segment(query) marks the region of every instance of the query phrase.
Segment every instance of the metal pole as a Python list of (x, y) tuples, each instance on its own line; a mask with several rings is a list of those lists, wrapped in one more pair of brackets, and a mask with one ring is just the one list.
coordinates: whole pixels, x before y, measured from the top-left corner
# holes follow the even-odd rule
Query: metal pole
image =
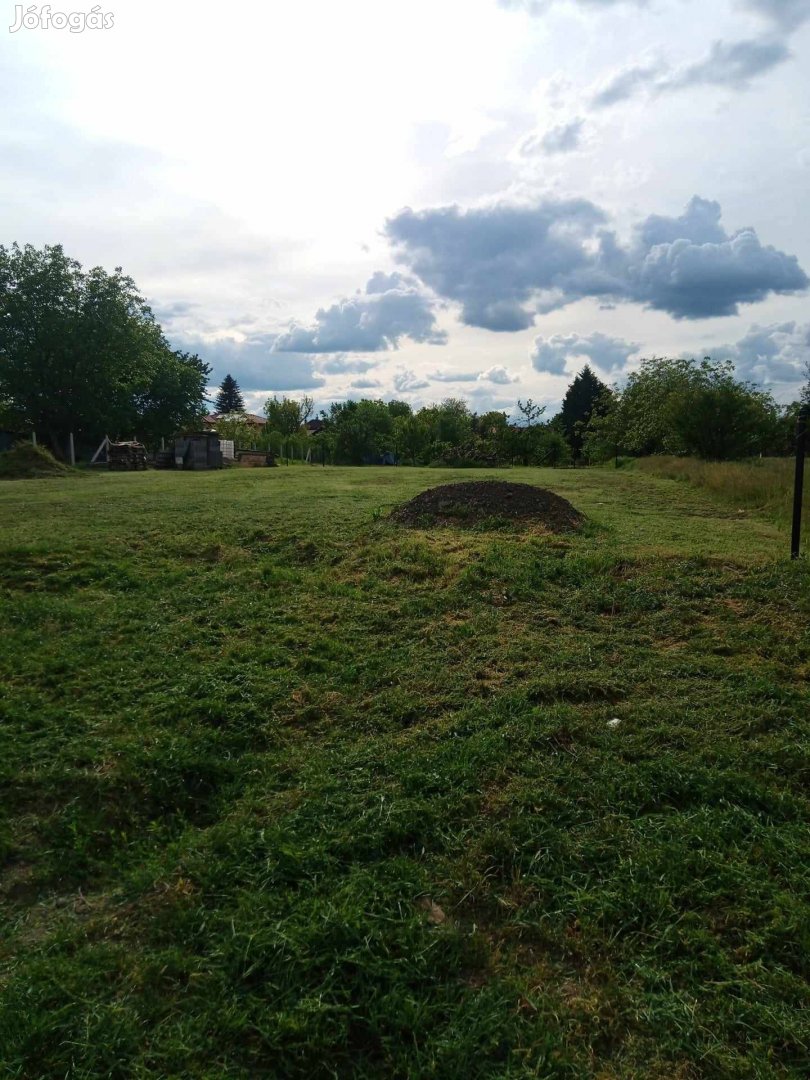
[(810, 406), (804, 405), (799, 411), (796, 428), (796, 450), (791, 549), (791, 559), (799, 558), (800, 548), (801, 522), (803, 490), (805, 447), (807, 436), (808, 416), (810, 416)]
[(36, 432), (32, 430), (32, 442), (33, 446), (37, 447), (37, 439)]
[(71, 466), (75, 466), (75, 454), (74, 437), (73, 432), (69, 432), (69, 454), (70, 462)]

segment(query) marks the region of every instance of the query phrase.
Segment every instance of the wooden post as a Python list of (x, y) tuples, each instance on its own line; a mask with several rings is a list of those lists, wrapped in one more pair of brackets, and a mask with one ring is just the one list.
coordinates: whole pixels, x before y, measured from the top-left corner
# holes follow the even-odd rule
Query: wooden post
[(75, 452), (74, 437), (73, 432), (69, 432), (69, 457), (71, 466), (75, 466)]
[(810, 406), (804, 405), (799, 411), (796, 428), (794, 488), (791, 547), (791, 559), (798, 559), (800, 552), (800, 540), (803, 494), (805, 449), (807, 437), (808, 419), (810, 419)]

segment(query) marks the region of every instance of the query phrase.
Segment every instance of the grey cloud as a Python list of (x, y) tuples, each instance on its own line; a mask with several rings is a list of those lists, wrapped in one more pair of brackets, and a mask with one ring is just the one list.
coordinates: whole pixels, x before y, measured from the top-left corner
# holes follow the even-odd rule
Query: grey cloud
[(632, 66), (620, 72), (611, 78), (591, 99), (591, 105), (595, 108), (603, 108), (611, 106), (634, 96), (639, 90), (643, 90), (655, 82), (660, 68), (653, 66)]
[(430, 375), (430, 379), (435, 382), (445, 382), (449, 383), (464, 382), (473, 382), (479, 379), (481, 372), (460, 372), (458, 373), (450, 371), (436, 371)]
[(398, 393), (410, 393), (422, 389), (428, 388), (430, 384), (427, 380), (419, 379), (412, 371), (404, 370), (397, 373), (394, 377), (394, 387)]
[[(810, 18), (810, 0), (738, 0), (738, 6), (756, 13), (768, 19), (785, 30), (793, 30)], [(534, 16), (541, 16), (558, 3), (560, 0), (497, 0), (499, 6), (510, 11), (522, 11)], [(648, 0), (569, 0), (573, 5), (595, 10), (603, 10), (624, 5), (643, 8), (648, 6)]]
[(687, 240), (697, 244), (708, 243), (719, 243), (727, 239), (725, 232), (720, 224), (721, 208), (719, 202), (703, 199), (695, 195), (690, 201), (683, 214), (676, 217), (657, 215), (650, 215), (636, 228), (637, 242), (642, 249), (647, 250), (658, 244), (668, 244), (680, 240)]
[(677, 318), (697, 318), (737, 314), (739, 303), (753, 303), (763, 300), (771, 293), (788, 294), (805, 290), (809, 282), (797, 259), (760, 242), (754, 229), (742, 230), (718, 243), (695, 243), (684, 238), (652, 247), (630, 271), (634, 296), (651, 308), (667, 311)]
[(735, 314), (739, 304), (760, 301), (772, 293), (789, 294), (806, 290), (809, 280), (795, 257), (762, 244), (751, 227), (730, 235), (720, 226), (720, 204), (694, 197), (680, 217), (652, 215), (637, 225), (632, 243), (625, 247), (603, 224), (607, 218), (599, 208), (583, 200), (542, 201), (533, 206), (497, 205), (462, 212), (458, 207), (444, 207), (415, 213), (409, 208), (387, 222), (387, 234), (400, 261), (442, 297), (460, 304), (462, 322), (496, 331), (516, 331), (532, 326), (537, 313), (547, 313), (589, 296), (604, 302), (634, 302), (667, 312), (676, 318), (696, 318)]
[(569, 122), (558, 125), (550, 129), (541, 136), (531, 136), (525, 140), (521, 147), (521, 152), (525, 155), (541, 152), (548, 155), (567, 153), (574, 151), (580, 146), (584, 119), (577, 117)]
[(508, 369), (502, 365), (495, 365), (478, 375), (478, 380), (482, 382), (488, 382), (500, 385), (507, 385), (519, 381), (519, 377), (510, 373)]
[(784, 30), (791, 31), (810, 19), (810, 0), (743, 0), (742, 7), (755, 12), (767, 18)]
[(382, 385), (377, 379), (359, 379), (351, 382), (350, 387), (353, 389), (368, 389), (377, 388)]
[(536, 339), (530, 355), (533, 367), (536, 371), (560, 375), (565, 373), (567, 361), (573, 358), (585, 356), (598, 367), (605, 371), (612, 371), (624, 368), (630, 356), (637, 352), (640, 347), (639, 343), (626, 341), (603, 334), (598, 331), (585, 336), (574, 333), (567, 335), (557, 334), (548, 338), (540, 337)]
[(715, 41), (706, 56), (695, 62), (674, 70), (665, 65), (634, 65), (618, 73), (590, 98), (593, 108), (606, 108), (645, 92), (658, 95), (700, 86), (719, 86), (739, 90), (747, 89), (752, 79), (768, 72), (791, 58), (792, 54), (784, 41), (767, 36), (730, 42)]
[(292, 325), (287, 332), (277, 336), (274, 347), (279, 351), (307, 353), (340, 352), (372, 352), (396, 349), (401, 338), (407, 337), (419, 343), (445, 344), (446, 334), (436, 327), (434, 301), (421, 290), (417, 284), (397, 273), (387, 276), (378, 272), (368, 282), (365, 293), (344, 299), (328, 308), (318, 309), (312, 326)]
[(746, 89), (752, 78), (765, 73), (789, 59), (792, 54), (782, 41), (764, 38), (743, 40), (729, 43), (721, 41), (714, 42), (708, 55), (701, 60), (659, 81), (654, 88), (658, 92), (674, 91), (698, 85), (715, 85)]
[(792, 386), (797, 390), (805, 380), (805, 365), (810, 357), (810, 325), (801, 325), (792, 321), (762, 326), (754, 324), (744, 336), (735, 343), (706, 349), (705, 353), (716, 359), (730, 360), (734, 363), (738, 376), (765, 385), (780, 383)]
[(325, 374), (362, 374), (377, 366), (378, 360), (366, 360), (348, 356), (342, 354), (338, 354), (326, 360), (318, 360), (318, 371)]
[(540, 290), (552, 290), (573, 271), (588, 268), (590, 257), (584, 244), (606, 218), (602, 211), (584, 199), (545, 201), (532, 206), (501, 204), (488, 208), (463, 211), (455, 206), (415, 212), (408, 208), (386, 222), (386, 232), (400, 258), (423, 281), (439, 295), (462, 304), (462, 322), (496, 331), (515, 331), (532, 326), (534, 315), (524, 306)]
[(413, 278), (403, 275), (396, 271), (390, 274), (380, 271), (376, 271), (369, 280), (366, 285), (365, 292), (370, 295), (374, 294), (385, 293), (392, 290), (412, 288), (416, 283)]
[(504, 385), (519, 381), (519, 377), (511, 374), (504, 365), (495, 365), (484, 371), (474, 372), (467, 372), (437, 371), (429, 376), (432, 382), (454, 383), (489, 382)]
[[(555, 4), (558, 0), (497, 0), (500, 7), (512, 11), (523, 11), (533, 16), (538, 16), (543, 14)], [(605, 9), (626, 4), (638, 7), (646, 7), (648, 0), (572, 0), (572, 2), (586, 8), (599, 9)]]
[(151, 306), (156, 319), (160, 322), (166, 322), (192, 314), (201, 307), (197, 302), (182, 301), (175, 301)]
[(173, 346), (197, 353), (206, 362), (212, 366), (211, 384), (218, 384), (226, 374), (231, 373), (244, 391), (285, 391), (313, 389), (322, 386), (325, 381), (314, 368), (311, 358), (295, 354), (285, 354), (273, 350), (274, 337), (270, 335), (261, 335), (243, 342), (227, 339), (210, 342), (197, 339), (173, 339)]

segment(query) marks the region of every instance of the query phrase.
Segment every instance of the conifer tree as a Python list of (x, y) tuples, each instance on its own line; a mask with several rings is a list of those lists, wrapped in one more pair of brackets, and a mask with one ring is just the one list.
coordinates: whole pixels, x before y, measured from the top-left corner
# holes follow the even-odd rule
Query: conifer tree
[(215, 404), (215, 410), (218, 414), (225, 415), (236, 413), (243, 413), (245, 409), (244, 401), (238, 383), (231, 375), (227, 373), (221, 385)]
[(560, 415), (560, 425), (576, 457), (581, 454), (585, 427), (591, 417), (596, 404), (609, 388), (594, 374), (589, 365), (586, 365), (569, 386), (563, 400)]

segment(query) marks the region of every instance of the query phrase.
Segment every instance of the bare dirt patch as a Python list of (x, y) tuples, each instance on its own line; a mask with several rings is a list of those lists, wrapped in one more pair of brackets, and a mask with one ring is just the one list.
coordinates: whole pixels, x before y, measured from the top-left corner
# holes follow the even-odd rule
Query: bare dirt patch
[(537, 523), (552, 532), (568, 532), (580, 529), (584, 523), (584, 516), (565, 499), (549, 490), (526, 484), (495, 480), (452, 483), (427, 489), (391, 513), (392, 520), (405, 525), (423, 527), (450, 525), (472, 525), (490, 521), (519, 521)]

